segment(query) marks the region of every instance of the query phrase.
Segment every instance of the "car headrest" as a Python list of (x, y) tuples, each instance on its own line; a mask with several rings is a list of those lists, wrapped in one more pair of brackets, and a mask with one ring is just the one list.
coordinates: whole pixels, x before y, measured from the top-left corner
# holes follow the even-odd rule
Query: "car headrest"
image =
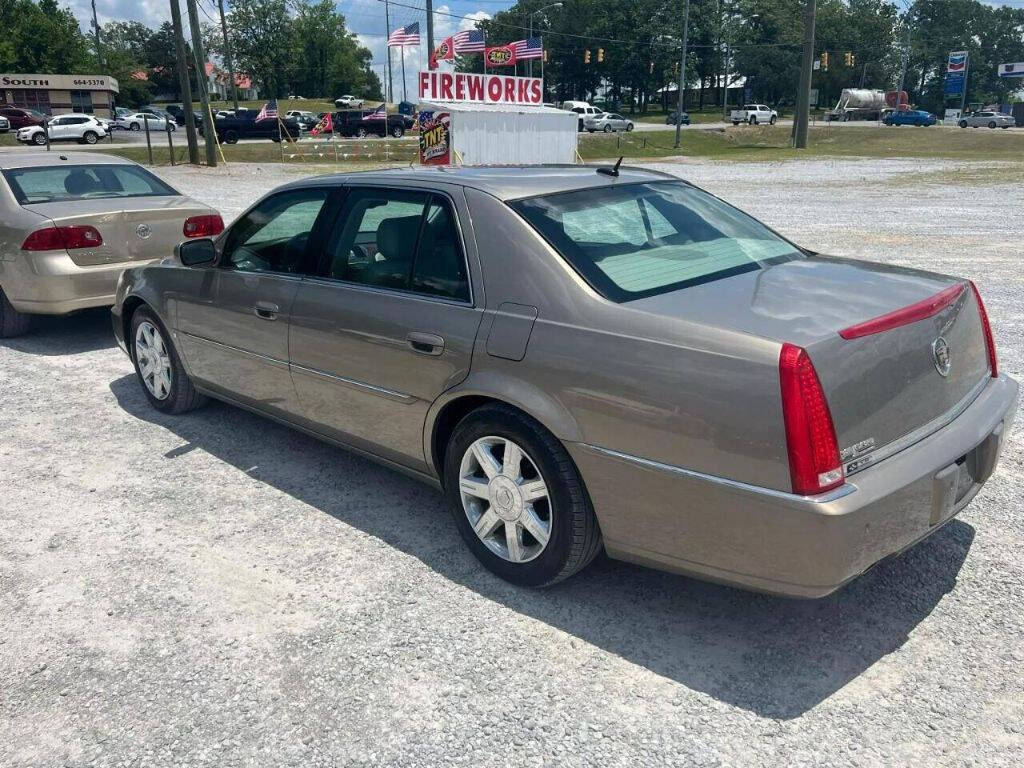
[(71, 195), (81, 195), (97, 189), (97, 182), (85, 171), (80, 169), (71, 171), (66, 177), (64, 183), (65, 190)]
[(376, 238), (378, 251), (388, 260), (398, 260), (407, 261), (411, 259), (419, 229), (421, 217), (420, 215), (391, 218), (383, 220), (378, 226)]

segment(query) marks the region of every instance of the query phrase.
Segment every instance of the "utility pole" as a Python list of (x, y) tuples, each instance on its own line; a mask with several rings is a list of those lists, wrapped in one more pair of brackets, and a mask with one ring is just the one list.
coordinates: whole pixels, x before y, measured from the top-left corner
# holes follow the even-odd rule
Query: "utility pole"
[(428, 55), (428, 69), (434, 67), (430, 64), (434, 50), (434, 38), (433, 17), (432, 0), (425, 0), (426, 20), (427, 49)]
[(98, 22), (96, 7), (96, 1), (92, 0), (91, 4), (92, 8), (93, 22), (95, 41), (97, 56), (101, 69), (105, 69), (106, 65), (104, 59), (101, 43), (100, 32), (100, 28)]
[(220, 19), (224, 44), (224, 58), (228, 68), (230, 80), (233, 104), (236, 115), (238, 110), (238, 98), (236, 78), (233, 63), (224, 8), (224, 0), (218, 0)]
[(205, 55), (202, 40), (196, 0), (186, 0), (193, 44), (193, 53), (196, 65), (197, 82), (202, 106), (203, 121), (206, 126), (204, 133), (204, 142), (207, 165), (215, 168), (217, 164), (216, 149), (216, 133), (209, 102), (208, 90), (206, 86)]
[(391, 46), (386, 43), (389, 38), (391, 33), (389, 15), (389, 1), (385, 0), (385, 23), (386, 27), (385, 34), (385, 45), (387, 56), (387, 68), (388, 84), (385, 101), (388, 102), (393, 102), (393, 84)]
[(170, 0), (172, 22), (175, 44), (176, 66), (178, 71), (179, 83), (183, 104), (186, 134), (190, 164), (196, 165), (199, 163), (196, 130), (192, 104), (191, 89), (186, 60), (185, 46), (179, 4), (179, 0)]
[(680, 64), (680, 72), (678, 82), (678, 98), (674, 148), (679, 148), (681, 139), (681, 134), (682, 116), (684, 105), (685, 88), (686, 78), (686, 63), (688, 39), (688, 21), (690, 5), (690, 0), (685, 0), (683, 37), (682, 42), (682, 50)]
[(797, 113), (795, 117), (795, 148), (807, 148), (811, 81), (814, 53), (814, 43), (816, 8), (816, 0), (806, 0), (805, 13), (805, 30), (802, 55), (802, 61), (797, 102)]

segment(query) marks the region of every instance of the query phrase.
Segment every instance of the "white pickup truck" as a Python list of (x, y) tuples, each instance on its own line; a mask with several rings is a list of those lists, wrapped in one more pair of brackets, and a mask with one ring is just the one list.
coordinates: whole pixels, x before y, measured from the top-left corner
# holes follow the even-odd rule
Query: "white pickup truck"
[(774, 124), (778, 118), (778, 114), (776, 110), (770, 109), (767, 105), (753, 104), (746, 104), (742, 108), (732, 110), (730, 114), (730, 118), (734, 126), (743, 122), (753, 125), (761, 123)]

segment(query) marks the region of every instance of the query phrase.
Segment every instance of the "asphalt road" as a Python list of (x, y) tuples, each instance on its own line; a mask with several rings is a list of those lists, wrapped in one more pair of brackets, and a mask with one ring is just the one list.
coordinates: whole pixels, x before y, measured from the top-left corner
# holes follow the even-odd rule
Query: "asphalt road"
[[(482, 571), (462, 544), (438, 494), (404, 477), (240, 410), (217, 403), (184, 417), (165, 417), (148, 407), (126, 357), (112, 343), (105, 310), (41, 321), (33, 334), (0, 345), (0, 766), (275, 766), (1018, 765), (1024, 749), (1024, 534), (1021, 429), (1011, 433), (999, 470), (962, 516), (901, 557), (882, 564), (830, 598), (808, 603), (767, 597), (604, 560), (562, 585), (540, 592), (517, 589)], [(992, 317), (1003, 370), (1019, 378), (1024, 354), (1024, 286), (1019, 260), (1020, 167), (875, 160), (738, 165), (660, 164), (736, 202), (810, 248), (957, 273), (977, 280)], [(277, 165), (220, 169), (157, 169), (171, 181), (234, 216), (250, 199), (295, 174)]]

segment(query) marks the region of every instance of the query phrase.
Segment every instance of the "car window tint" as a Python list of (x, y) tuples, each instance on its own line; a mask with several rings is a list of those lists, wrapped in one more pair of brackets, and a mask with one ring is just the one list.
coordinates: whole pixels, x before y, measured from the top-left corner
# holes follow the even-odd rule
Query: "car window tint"
[(799, 258), (801, 252), (754, 219), (706, 193), (676, 181), (604, 187), (525, 199), (509, 203), (578, 271), (601, 293), (614, 301), (626, 301), (761, 268), (769, 264)]
[(470, 298), (465, 263), (459, 246), (456, 228), (447, 205), (435, 198), (428, 209), (413, 270), (412, 291), (466, 301)]
[(224, 249), (221, 262), (224, 267), (241, 271), (286, 273), (294, 274), (303, 272), (307, 242), (319, 215), (324, 206), (329, 190), (321, 188), (295, 190), (279, 194), (265, 200), (231, 227)]
[(24, 205), (43, 202), (142, 196), (166, 196), (179, 194), (148, 171), (138, 166), (111, 164), (75, 165), (49, 166), (4, 170), (3, 174), (19, 204)]
[(338, 221), (338, 226), (328, 246), (329, 260), (327, 275), (332, 278), (363, 284), (401, 289), (409, 289), (412, 265), (428, 195), (421, 192), (378, 189), (356, 189), (350, 192)]

